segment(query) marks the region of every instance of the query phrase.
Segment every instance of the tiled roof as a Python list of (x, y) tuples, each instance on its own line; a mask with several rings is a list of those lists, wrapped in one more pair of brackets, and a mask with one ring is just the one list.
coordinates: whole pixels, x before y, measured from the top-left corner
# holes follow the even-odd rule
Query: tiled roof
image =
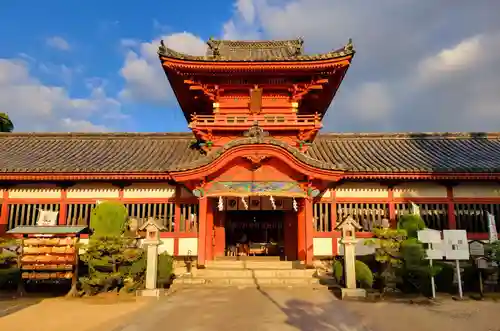
[[(0, 173), (35, 173), (39, 172), (54, 173), (107, 173), (146, 172), (151, 173), (193, 168), (205, 163), (207, 157), (190, 148), (193, 138), (190, 133), (136, 133), (82, 134), (78, 133), (42, 134), (31, 133), (25, 134), (10, 133), (12, 134), (0, 134)], [(295, 155), (306, 163), (322, 165), (328, 164), (352, 172), (448, 172), (500, 173), (500, 133), (476, 134), (408, 134), (320, 134), (304, 156)]]
[(196, 61), (274, 61), (310, 61), (332, 59), (352, 55), (355, 53), (351, 39), (343, 48), (325, 53), (311, 54), (303, 54), (303, 39), (285, 40), (261, 41), (244, 41), (218, 40), (210, 39), (207, 43), (208, 46), (206, 55), (202, 56), (197, 56), (181, 53), (169, 48), (162, 41), (158, 51), (159, 55), (178, 59)]
[(160, 172), (165, 171), (175, 164), (188, 163), (200, 157), (199, 152), (189, 148), (193, 139), (192, 134), (159, 134), (113, 133), (109, 134), (53, 133), (31, 134), (0, 134), (0, 172), (79, 172), (83, 173), (94, 172)]
[(326, 134), (318, 135), (313, 145), (308, 149), (307, 154), (311, 157), (330, 162), (344, 164), (350, 172), (469, 172), (473, 173), (500, 172), (500, 133), (405, 133), (401, 134), (396, 133), (392, 134)]

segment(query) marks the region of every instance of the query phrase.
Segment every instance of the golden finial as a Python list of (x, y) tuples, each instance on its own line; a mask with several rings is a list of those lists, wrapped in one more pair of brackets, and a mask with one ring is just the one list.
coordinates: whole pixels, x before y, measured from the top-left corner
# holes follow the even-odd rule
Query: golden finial
[(160, 45), (158, 51), (160, 53), (165, 53), (166, 51), (166, 47), (164, 42), (163, 39), (160, 41)]
[(352, 38), (349, 38), (348, 43), (345, 45), (344, 50), (350, 52), (352, 52), (354, 50), (354, 46), (352, 40)]

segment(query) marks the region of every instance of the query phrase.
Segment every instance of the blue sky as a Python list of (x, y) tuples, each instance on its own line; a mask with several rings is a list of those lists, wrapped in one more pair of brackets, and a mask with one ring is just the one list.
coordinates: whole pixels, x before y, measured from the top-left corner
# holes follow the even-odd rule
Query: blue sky
[(495, 14), (500, 12), (500, 2), (492, 0), (478, 0), (473, 3), (465, 0), (379, 0), (375, 3), (367, 0), (287, 0), (152, 1), (108, 1), (82, 0), (21, 1), (6, 0), (0, 2), (0, 109), (9, 113), (19, 131), (186, 131), (187, 126), (154, 53), (159, 39), (165, 39), (169, 47), (189, 53), (203, 53), (204, 41), (211, 37), (238, 39), (278, 39), (304, 36), (307, 52), (322, 52), (343, 46), (350, 36), (354, 39), (358, 54), (325, 120), (325, 131), (496, 131), (500, 124), (500, 23)]

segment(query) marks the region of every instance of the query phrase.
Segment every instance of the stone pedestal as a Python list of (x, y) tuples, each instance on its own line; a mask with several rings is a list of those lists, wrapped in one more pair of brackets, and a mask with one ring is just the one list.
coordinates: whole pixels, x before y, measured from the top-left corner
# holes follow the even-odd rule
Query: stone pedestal
[(137, 293), (138, 296), (149, 297), (156, 297), (158, 298), (165, 295), (166, 294), (164, 289), (146, 289), (142, 290), (139, 290)]
[(146, 248), (146, 256), (147, 260), (146, 271), (145, 290), (139, 291), (137, 295), (146, 296), (154, 296), (158, 297), (164, 291), (157, 288), (158, 262), (158, 247), (161, 243), (160, 236), (160, 232), (163, 228), (151, 217), (140, 229), (141, 231), (146, 230), (147, 234), (143, 244)]
[(146, 290), (155, 290), (157, 287), (158, 262), (158, 246), (159, 242), (144, 242), (147, 246), (147, 260), (146, 275), (146, 279), (145, 284)]
[(362, 299), (366, 298), (366, 292), (364, 289), (356, 288), (342, 288), (341, 291), (341, 296), (342, 300), (349, 299)]
[(346, 288), (349, 289), (356, 289), (356, 276), (355, 263), (356, 259), (355, 252), (355, 246), (358, 240), (353, 238), (341, 238), (340, 243), (344, 245), (344, 269)]
[(360, 225), (349, 215), (337, 225), (337, 229), (341, 229), (342, 236), (339, 243), (344, 246), (344, 277), (346, 288), (341, 288), (341, 299), (352, 298), (362, 298), (366, 297), (366, 291), (363, 289), (356, 289), (356, 254), (355, 249), (359, 239), (356, 239), (356, 231), (361, 229)]

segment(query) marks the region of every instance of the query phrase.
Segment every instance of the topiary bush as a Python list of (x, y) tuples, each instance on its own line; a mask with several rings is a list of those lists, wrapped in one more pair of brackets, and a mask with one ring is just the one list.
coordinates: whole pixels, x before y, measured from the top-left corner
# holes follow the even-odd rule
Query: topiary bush
[(399, 217), (398, 225), (398, 229), (402, 229), (405, 230), (408, 238), (417, 238), (417, 232), (426, 228), (425, 222), (423, 220), (418, 214), (405, 214)]
[[(360, 287), (365, 288), (372, 288), (374, 280), (373, 274), (369, 267), (362, 261), (356, 260), (355, 263), (356, 280)], [(337, 260), (332, 264), (333, 276), (338, 284), (344, 284), (344, 268), (342, 260)]]
[(84, 245), (85, 253), (81, 255), (81, 260), (86, 263), (88, 270), (88, 275), (80, 278), (80, 284), (84, 294), (90, 295), (94, 295), (98, 293), (125, 288), (131, 291), (136, 288), (140, 287), (144, 282), (144, 278), (146, 266), (144, 249), (138, 248), (134, 238), (129, 238), (124, 235), (127, 225), (128, 214), (127, 210), (123, 204), (119, 202), (102, 202), (93, 209), (91, 219), (91, 226), (93, 231), (88, 244)]
[(173, 278), (174, 272), (174, 258), (166, 252), (159, 254), (158, 261), (158, 287), (165, 287), (171, 284)]
[(123, 203), (116, 201), (106, 201), (98, 204), (92, 211), (90, 225), (92, 230), (92, 234), (96, 236), (122, 236), (127, 228), (128, 218), (128, 212)]
[(397, 271), (397, 275), (400, 281), (398, 286), (403, 292), (414, 293), (420, 293), (429, 296), (431, 292), (430, 280), (431, 276), (436, 277), (441, 271), (443, 266), (439, 264), (430, 267), (429, 262), (425, 257), (425, 252), (424, 245), (418, 241), (418, 231), (423, 230), (427, 227), (419, 214), (405, 214), (400, 217), (398, 224), (398, 228), (405, 230), (409, 236), (401, 245), (401, 251), (402, 263)]
[(338, 260), (335, 260), (332, 266), (332, 274), (335, 280), (339, 285), (342, 284), (343, 278), (343, 263), (342, 261), (337, 259)]

